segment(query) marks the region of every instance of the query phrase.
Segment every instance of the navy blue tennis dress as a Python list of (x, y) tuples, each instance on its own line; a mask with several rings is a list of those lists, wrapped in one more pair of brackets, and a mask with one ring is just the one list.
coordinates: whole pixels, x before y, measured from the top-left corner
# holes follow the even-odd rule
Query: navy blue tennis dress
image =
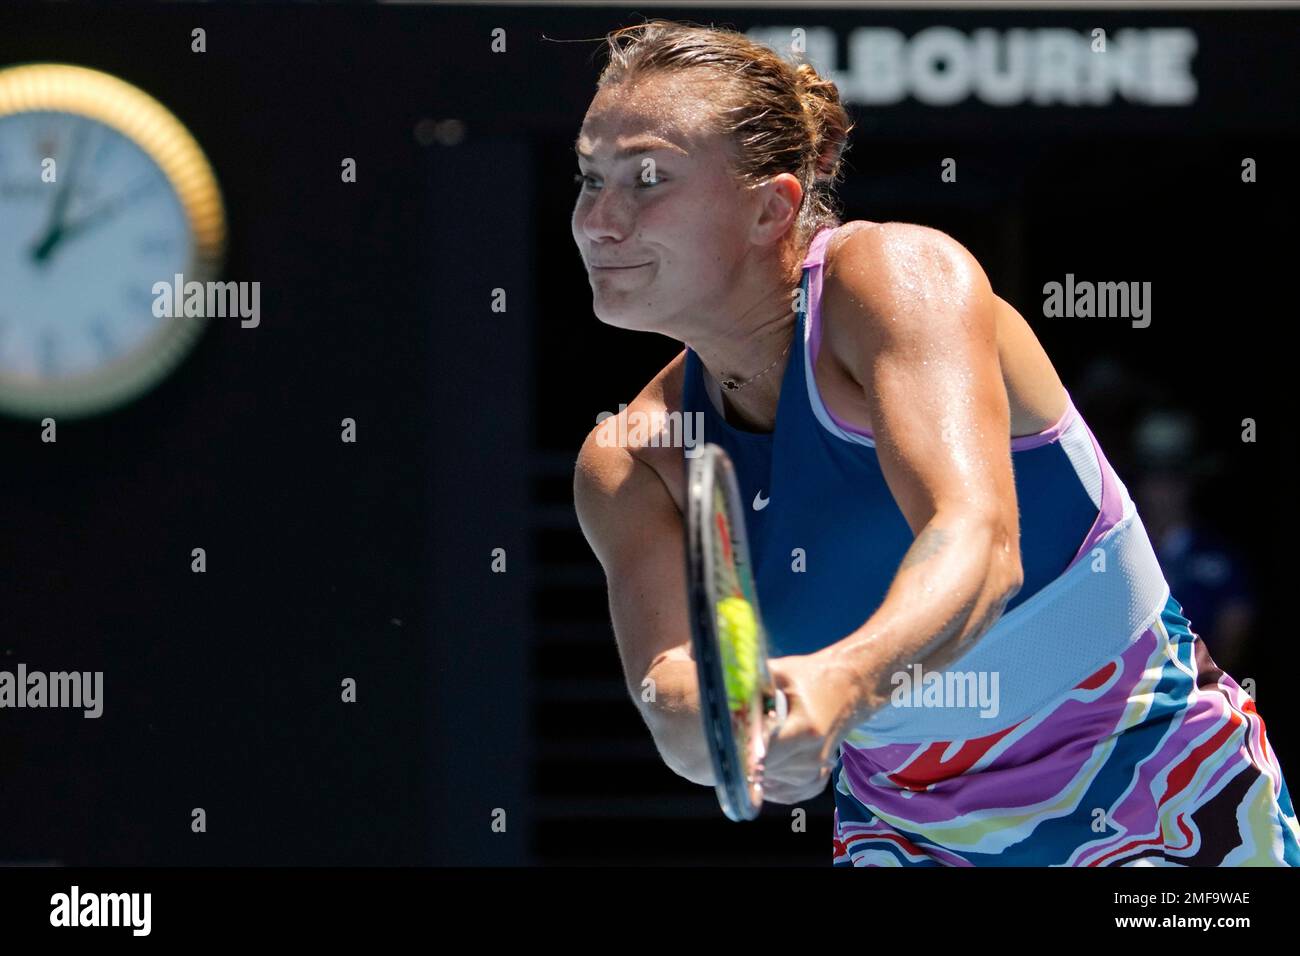
[[(1039, 434), (1009, 439), (1020, 514), (1023, 585), (993, 628), (943, 671), (922, 676), (853, 731), (841, 746), (831, 781), (836, 806), (833, 863), (842, 866), (1106, 865), (1300, 865), (1300, 830), (1277, 758), (1253, 701), (1231, 677), (1216, 667), (1170, 591), (1134, 504), (1072, 400), (1060, 420)], [(686, 349), (683, 412), (703, 414), (703, 440), (723, 446), (733, 460), (744, 501), (759, 601), (774, 656), (811, 653), (850, 635), (879, 608), (913, 536), (882, 475), (872, 434), (837, 419), (822, 402), (813, 374), (820, 341), (820, 306), (824, 258), (833, 228), (817, 234), (803, 264), (803, 300), (772, 433), (747, 432), (726, 422), (705, 392), (699, 356)]]

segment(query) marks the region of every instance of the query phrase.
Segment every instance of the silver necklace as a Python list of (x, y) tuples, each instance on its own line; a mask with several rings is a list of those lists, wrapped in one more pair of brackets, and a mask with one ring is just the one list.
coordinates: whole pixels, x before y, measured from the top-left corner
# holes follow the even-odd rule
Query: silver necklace
[(792, 337), (791, 341), (773, 363), (760, 372), (746, 380), (739, 382), (731, 378), (723, 379), (720, 386), (728, 391), (735, 392), (747, 386), (771, 370), (777, 365), (790, 349), (793, 339)]

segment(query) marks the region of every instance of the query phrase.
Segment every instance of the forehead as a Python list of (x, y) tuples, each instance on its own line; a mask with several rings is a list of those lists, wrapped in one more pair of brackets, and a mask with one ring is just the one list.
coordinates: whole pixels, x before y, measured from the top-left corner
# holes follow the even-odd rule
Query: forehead
[(631, 82), (610, 84), (598, 91), (587, 113), (575, 144), (575, 150), (584, 157), (608, 155), (617, 158), (658, 149), (682, 153), (701, 153), (720, 147), (719, 138), (711, 129), (713, 113), (702, 79), (684, 74), (650, 76)]

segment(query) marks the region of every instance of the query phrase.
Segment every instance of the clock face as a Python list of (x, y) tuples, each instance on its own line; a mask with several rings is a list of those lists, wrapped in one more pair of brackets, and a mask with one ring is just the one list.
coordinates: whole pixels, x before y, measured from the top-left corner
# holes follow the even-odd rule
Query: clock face
[[(0, 118), (0, 272), (0, 378), (49, 386), (102, 372), (149, 347), (180, 319), (154, 317), (154, 284), (187, 272), (194, 249), (185, 210), (163, 171), (139, 146), (110, 126), (87, 117), (57, 112), (26, 112)], [(42, 180), (46, 159), (54, 160), (55, 182)]]
[(0, 69), (0, 412), (32, 418), (97, 414), (132, 400), (168, 373), (194, 345), (208, 319), (178, 316), (164, 307), (176, 285), (215, 280), (225, 248), (225, 214), (216, 178), (200, 147), (178, 119), (149, 94), (110, 74), (72, 65), (32, 64)]

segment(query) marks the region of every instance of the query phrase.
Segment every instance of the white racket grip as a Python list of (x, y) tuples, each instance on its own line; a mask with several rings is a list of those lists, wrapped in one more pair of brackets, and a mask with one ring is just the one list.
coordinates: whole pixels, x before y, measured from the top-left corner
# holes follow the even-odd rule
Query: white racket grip
[(783, 691), (779, 688), (775, 690), (775, 722), (774, 733), (778, 732), (783, 725), (788, 715), (788, 705), (786, 697)]

